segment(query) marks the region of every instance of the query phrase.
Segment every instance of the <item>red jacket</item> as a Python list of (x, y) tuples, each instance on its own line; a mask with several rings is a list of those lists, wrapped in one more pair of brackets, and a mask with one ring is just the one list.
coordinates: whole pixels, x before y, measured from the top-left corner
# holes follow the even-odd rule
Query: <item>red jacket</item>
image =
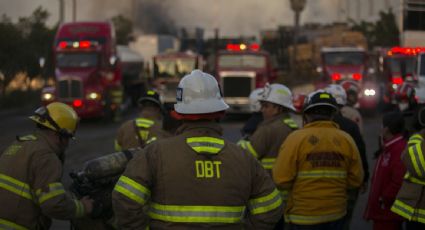
[(406, 169), (401, 159), (401, 154), (406, 146), (407, 142), (400, 134), (392, 139), (384, 143), (383, 149), (376, 162), (370, 190), (368, 203), (363, 217), (368, 220), (402, 220), (404, 219), (390, 210), (390, 209), (401, 186)]

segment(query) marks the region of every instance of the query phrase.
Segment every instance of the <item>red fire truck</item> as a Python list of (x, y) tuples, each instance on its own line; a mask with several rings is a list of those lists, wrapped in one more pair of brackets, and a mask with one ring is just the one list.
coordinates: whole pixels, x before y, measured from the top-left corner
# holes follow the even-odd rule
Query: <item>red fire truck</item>
[(153, 56), (153, 74), (152, 85), (158, 92), (161, 97), (161, 99), (167, 108), (171, 109), (176, 102), (176, 90), (180, 80), (185, 75), (190, 73), (194, 69), (203, 69), (203, 60), (201, 56), (196, 54), (192, 52), (166, 52)]
[(118, 112), (122, 101), (121, 73), (119, 65), (119, 61), (116, 54), (115, 37), (115, 32), (111, 23), (107, 22), (78, 22), (74, 23), (66, 23), (61, 25), (56, 33), (53, 50), (54, 54), (55, 78), (56, 82), (54, 87), (47, 87), (42, 90), (42, 103), (47, 104), (53, 101), (60, 101), (72, 105), (81, 118), (86, 118), (104, 116), (112, 117)]
[(403, 82), (407, 82), (411, 83), (415, 85), (418, 81), (418, 77), (415, 73), (416, 64), (417, 60), (417, 55), (421, 52), (425, 51), (425, 48), (414, 47), (394, 47), (385, 52), (381, 58), (381, 82), (383, 82), (382, 89), (383, 87), (383, 101), (386, 105), (392, 103), (393, 95), (396, 92), (397, 88), (403, 84)]
[(255, 43), (251, 44), (245, 44), (228, 44), (225, 50), (218, 51), (215, 60), (215, 75), (222, 89), (225, 102), (231, 106), (227, 112), (232, 113), (247, 113), (251, 112), (250, 109), (249, 96), (251, 92), (257, 88), (263, 87), (268, 82), (273, 83), (277, 76), (273, 70), (269, 53), (265, 51), (261, 51), (259, 45)]
[(378, 93), (378, 88), (376, 84), (375, 79), (371, 77), (368, 67), (368, 59), (367, 54), (364, 48), (354, 47), (323, 47), (321, 51), (321, 65), (320, 70), (323, 74), (323, 79), (322, 84), (335, 83), (337, 84), (346, 80), (351, 80), (357, 83), (359, 88), (358, 103), (356, 107), (366, 110), (374, 110), (379, 102)]

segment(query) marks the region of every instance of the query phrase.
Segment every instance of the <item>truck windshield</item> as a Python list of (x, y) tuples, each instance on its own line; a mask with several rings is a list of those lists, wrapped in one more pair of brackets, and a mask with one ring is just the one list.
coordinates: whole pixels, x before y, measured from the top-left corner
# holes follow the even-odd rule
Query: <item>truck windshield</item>
[(365, 54), (362, 52), (327, 52), (323, 54), (326, 65), (334, 66), (341, 65), (363, 65), (364, 63)]
[(87, 67), (96, 67), (98, 64), (98, 54), (96, 53), (59, 53), (56, 58), (56, 62), (58, 67), (62, 68), (71, 67), (69, 68), (76, 67), (84, 68)]
[(401, 73), (404, 67), (406, 73), (413, 73), (414, 71), (416, 57), (400, 57), (398, 58), (391, 58), (389, 61), (389, 65), (390, 71), (394, 73), (394, 72)]
[(196, 68), (196, 59), (194, 58), (180, 58), (176, 59), (157, 59), (155, 63), (155, 68), (157, 71), (157, 75), (158, 77), (179, 76), (183, 76), (189, 73), (194, 69)]
[(219, 58), (218, 62), (219, 68), (266, 68), (266, 60), (265, 56), (260, 55), (248, 54), (234, 55), (228, 54), (230, 55), (221, 55)]

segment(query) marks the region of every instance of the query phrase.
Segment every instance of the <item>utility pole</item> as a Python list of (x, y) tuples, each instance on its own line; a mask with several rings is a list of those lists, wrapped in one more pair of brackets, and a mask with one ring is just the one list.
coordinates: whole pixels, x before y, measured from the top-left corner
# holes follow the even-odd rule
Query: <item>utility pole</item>
[(73, 17), (72, 18), (73, 22), (76, 22), (76, 14), (77, 4), (77, 0), (73, 0), (73, 10), (72, 14), (73, 12)]
[(58, 20), (59, 25), (63, 23), (64, 21), (64, 0), (59, 0), (59, 22)]
[(304, 8), (306, 4), (306, 0), (290, 0), (291, 8), (294, 12), (294, 25), (293, 42), (292, 47), (293, 45), (291, 64), (291, 71), (294, 77), (296, 75), (297, 69), (295, 68), (295, 64), (297, 56), (297, 44), (299, 28), (300, 15)]

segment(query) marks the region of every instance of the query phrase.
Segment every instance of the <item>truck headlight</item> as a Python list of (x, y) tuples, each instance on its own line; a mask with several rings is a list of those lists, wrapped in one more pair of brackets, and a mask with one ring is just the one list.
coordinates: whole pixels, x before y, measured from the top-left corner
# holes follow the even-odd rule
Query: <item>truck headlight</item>
[(54, 95), (51, 93), (42, 93), (42, 101), (50, 101), (54, 100)]
[(365, 89), (364, 91), (364, 95), (367, 96), (375, 96), (376, 92), (374, 89)]
[(102, 97), (101, 96), (99, 93), (95, 92), (91, 92), (87, 94), (86, 97), (88, 100), (98, 100)]

